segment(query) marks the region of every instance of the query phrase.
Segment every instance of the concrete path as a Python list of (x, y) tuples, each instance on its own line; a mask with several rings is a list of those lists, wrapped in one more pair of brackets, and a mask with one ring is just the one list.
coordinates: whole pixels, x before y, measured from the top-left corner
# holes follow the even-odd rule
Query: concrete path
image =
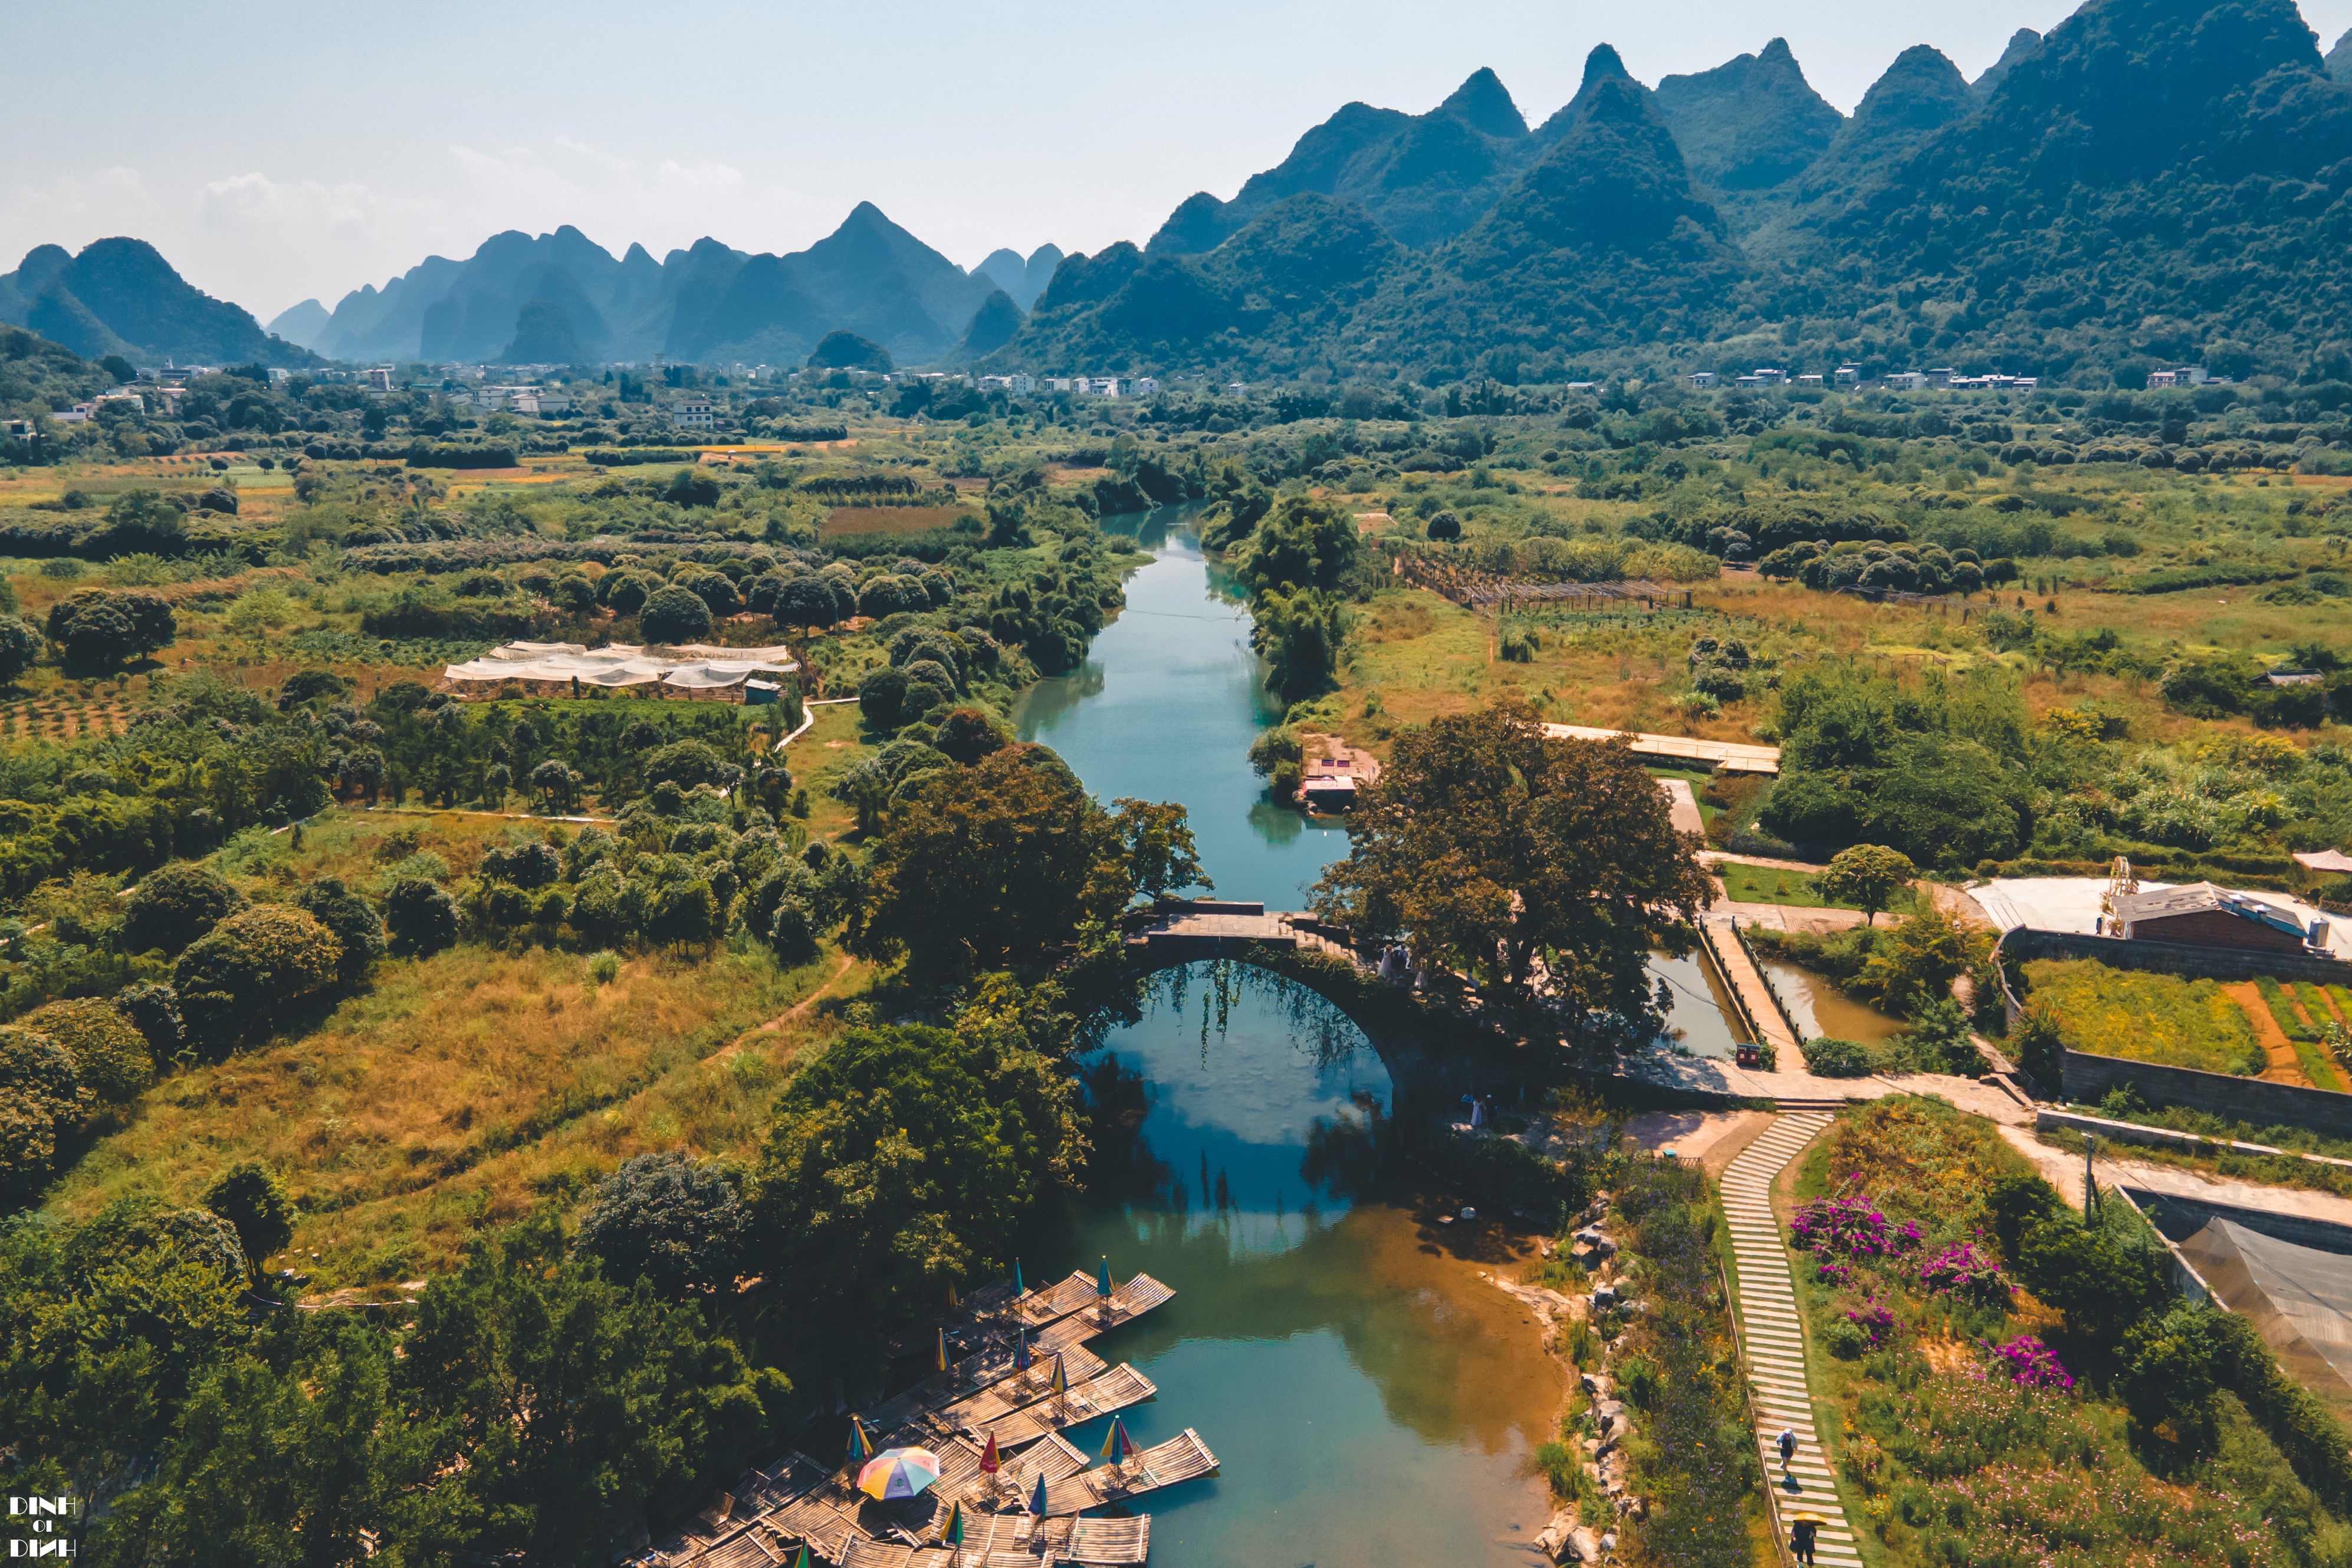
[[(2352, 1228), (2352, 1199), (2326, 1191), (2273, 1185), (2220, 1176), (2157, 1161), (2110, 1157), (2116, 1145), (2104, 1140), (2095, 1166), (2101, 1186), (2118, 1186), (2190, 1200), (2255, 1210)], [(2038, 1171), (2078, 1210), (2082, 1207), (2084, 1163), (2081, 1155), (2054, 1148), (2040, 1141), (2031, 1125), (2000, 1127), (2002, 1137), (2035, 1166)]]
[[(1834, 1485), (1830, 1458), (1816, 1428), (1806, 1377), (1806, 1346), (1789, 1258), (1770, 1201), (1773, 1180), (1832, 1121), (1826, 1114), (1798, 1114), (1781, 1117), (1728, 1166), (1720, 1186), (1738, 1271), (1737, 1313), (1752, 1385), (1759, 1448), (1766, 1473), (1778, 1496), (1785, 1547), (1787, 1521), (1799, 1510), (1818, 1513), (1817, 1562), (1841, 1568), (1859, 1568), (1862, 1558)], [(1799, 1441), (1793, 1464), (1784, 1473), (1776, 1443), (1782, 1427), (1792, 1428)]]
[(1882, 1074), (1853, 1079), (1819, 1077), (1802, 1071), (1801, 1055), (1783, 1056), (1784, 1067), (1775, 1071), (1741, 1069), (1729, 1060), (1694, 1056), (1681, 1057), (1655, 1051), (1623, 1059), (1618, 1070), (1625, 1076), (1657, 1087), (1700, 1094), (1727, 1096), (1774, 1103), (1786, 1109), (1813, 1109), (1905, 1093), (1933, 1094), (1947, 1100), (1961, 1110), (2005, 1124), (2032, 1125), (2035, 1108), (2004, 1092), (1993, 1079), (1977, 1080), (1941, 1074)]

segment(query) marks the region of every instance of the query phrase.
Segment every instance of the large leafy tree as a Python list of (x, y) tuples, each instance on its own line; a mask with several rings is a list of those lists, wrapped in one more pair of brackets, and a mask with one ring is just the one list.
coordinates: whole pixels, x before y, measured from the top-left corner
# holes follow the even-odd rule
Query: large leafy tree
[(280, 1007), (325, 987), (337, 977), (344, 949), (338, 937), (310, 913), (286, 905), (259, 905), (232, 915), (183, 953), (173, 969), (173, 983), (190, 1036), (221, 1051), (267, 1032)]
[(1654, 1006), (1646, 963), (1652, 947), (1685, 948), (1689, 926), (1711, 899), (1710, 883), (1696, 858), (1699, 839), (1673, 830), (1664, 796), (1623, 743), (1549, 738), (1533, 711), (1516, 704), (1446, 717), (1399, 736), (1392, 758), (1378, 781), (1361, 792), (1349, 822), (1350, 855), (1329, 868), (1316, 893), (1317, 910), (1366, 936), (1407, 934), (1418, 958), (1466, 971), (1485, 983), (1553, 1000), (1578, 1031), (1592, 1013), (1643, 1020)]
[(600, 1184), (572, 1246), (575, 1253), (597, 1260), (613, 1281), (627, 1284), (641, 1276), (651, 1280), (656, 1291), (670, 1300), (732, 1289), (749, 1219), (732, 1176), (721, 1166), (675, 1152), (637, 1155)]
[(852, 1030), (801, 1071), (776, 1104), (774, 1126), (761, 1165), (759, 1260), (770, 1277), (793, 1281), (794, 1307), (846, 1353), (877, 1352), (888, 1333), (933, 1303), (945, 1285), (993, 1270), (1006, 1262), (1017, 1228), (1049, 1186), (1070, 1178), (1084, 1153), (1073, 1079), (1018, 1009), (992, 1002), (950, 1031), (915, 1025)]
[(1137, 892), (1139, 865), (1158, 891), (1200, 879), (1181, 807), (1122, 806), (1122, 819), (1103, 810), (1063, 762), (1046, 748), (1024, 743), (992, 752), (970, 769), (948, 767), (909, 790), (872, 851), (872, 895), (850, 925), (852, 950), (875, 957), (906, 956), (916, 970), (929, 974), (968, 973), (1029, 960), (1074, 937), (1087, 922), (1108, 922)]
[(467, 1500), (465, 1547), (484, 1554), (519, 1550), (530, 1562), (571, 1563), (601, 1558), (616, 1521), (648, 1508), (674, 1511), (732, 1469), (783, 1413), (791, 1386), (776, 1371), (750, 1369), (733, 1344), (707, 1332), (699, 1306), (665, 1304), (646, 1280), (626, 1286), (603, 1279), (593, 1266), (564, 1259), (562, 1229), (549, 1216), (475, 1246), (457, 1272), (434, 1281), (419, 1300), (415, 1325), (404, 1341), (397, 1393), (414, 1419), (445, 1430), (444, 1468)]

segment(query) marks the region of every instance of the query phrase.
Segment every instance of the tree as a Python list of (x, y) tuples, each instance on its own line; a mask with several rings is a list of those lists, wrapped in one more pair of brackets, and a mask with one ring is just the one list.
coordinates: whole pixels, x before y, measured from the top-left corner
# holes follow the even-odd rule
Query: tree
[(1818, 880), (1819, 890), (1829, 900), (1864, 908), (1867, 924), (1874, 924), (1874, 914), (1887, 906), (1897, 893), (1908, 887), (1917, 872), (1908, 858), (1898, 852), (1882, 845), (1858, 844), (1837, 852)]
[(555, 811), (568, 810), (577, 800), (585, 780), (583, 775), (557, 758), (551, 758), (535, 767), (529, 777), (530, 785), (540, 795), (546, 809)]
[(245, 899), (219, 875), (195, 862), (173, 860), (144, 877), (128, 897), (122, 937), (128, 952), (157, 950), (174, 956), (245, 904)]
[(1858, 977), (1858, 987), (1878, 996), (1889, 1006), (1912, 1016), (1930, 1003), (1950, 998), (1953, 979), (1973, 968), (1990, 950), (1990, 937), (1985, 931), (1967, 926), (1941, 910), (1931, 909), (1907, 918), (1874, 942)]
[(573, 1254), (600, 1261), (608, 1279), (624, 1285), (646, 1277), (662, 1297), (672, 1300), (733, 1291), (750, 1219), (731, 1175), (719, 1165), (674, 1152), (636, 1155), (599, 1184), (572, 1245)]
[(673, 783), (686, 791), (707, 786), (718, 786), (724, 781), (728, 766), (719, 754), (705, 742), (683, 738), (660, 747), (645, 758), (642, 774), (648, 787), (664, 782)]
[(997, 751), (969, 769), (952, 769), (913, 789), (873, 850), (873, 896), (849, 929), (852, 950), (877, 958), (905, 955), (913, 967), (925, 973), (964, 973), (1030, 959), (1071, 938), (1087, 921), (1108, 922), (1128, 904), (1135, 886), (1119, 828), (1056, 756), (1044, 747), (1021, 743)]
[(86, 589), (52, 606), (45, 624), (46, 635), (64, 647), (68, 664), (82, 669), (107, 670), (169, 645), (176, 637), (176, 620), (170, 602), (158, 594), (143, 591), (116, 592)]
[(667, 644), (697, 641), (709, 634), (712, 624), (711, 611), (702, 599), (688, 589), (669, 584), (650, 593), (639, 612), (641, 632), (648, 642)]
[(1449, 510), (1441, 510), (1430, 517), (1426, 527), (1427, 537), (1433, 541), (1448, 541), (1460, 539), (1462, 531), (1461, 525), (1455, 514)]
[(709, 507), (717, 505), (722, 492), (716, 479), (697, 466), (677, 468), (663, 493), (662, 499), (671, 504), (689, 507)]
[(112, 1005), (146, 1041), (152, 1061), (169, 1061), (181, 1046), (184, 1026), (173, 990), (166, 984), (142, 982), (123, 988), (112, 999)]
[(41, 647), (41, 636), (23, 621), (13, 615), (0, 615), (0, 685), (11, 685), (37, 662)]
[(1007, 744), (1008, 737), (998, 730), (982, 710), (959, 706), (940, 719), (933, 746), (962, 765), (970, 766)]
[(857, 691), (861, 716), (877, 729), (887, 732), (897, 728), (902, 721), (902, 709), (908, 690), (908, 677), (903, 669), (887, 665), (872, 670), (859, 681)]
[(411, 877), (401, 880), (387, 893), (386, 921), (392, 950), (404, 956), (426, 956), (456, 945), (460, 921), (455, 900), (443, 889), (427, 879)]
[(226, 1051), (267, 1033), (284, 1006), (320, 989), (335, 979), (343, 947), (334, 934), (306, 911), (285, 905), (258, 905), (232, 915), (182, 953), (173, 971), (173, 984), (191, 1037), (216, 1051)]
[(1004, 1263), (1021, 1223), (1053, 1184), (1068, 1181), (1085, 1149), (1076, 1118), (1076, 1081), (1022, 1029), (989, 1027), (974, 1017), (953, 1032), (919, 1025), (848, 1030), (801, 1070), (776, 1103), (773, 1127), (761, 1160), (755, 1264), (772, 1278), (793, 1279), (799, 1303), (830, 1342), (877, 1357), (890, 1333), (935, 1302), (944, 1286), (992, 1271)]
[(831, 585), (814, 575), (805, 575), (786, 579), (776, 591), (771, 614), (778, 623), (800, 626), (805, 630), (822, 626), (829, 628), (840, 620), (838, 601)]
[(656, 892), (645, 930), (646, 936), (676, 948), (706, 946), (721, 934), (723, 913), (710, 882), (698, 879), (667, 883)]
[(69, 1051), (48, 1037), (20, 1027), (0, 1025), (0, 1188), (25, 1185), (46, 1172), (56, 1150), (58, 1133), (77, 1123), (89, 1106), (91, 1092), (79, 1082)]
[(1313, 588), (1328, 591), (1339, 586), (1362, 552), (1361, 535), (1353, 517), (1346, 509), (1299, 497), (1284, 497), (1230, 554), (1235, 572), (1261, 593), (1273, 589)]
[(482, 880), (507, 883), (520, 888), (534, 889), (549, 885), (564, 877), (563, 859), (553, 846), (541, 840), (534, 838), (493, 848), (484, 853), (477, 868)]
[(715, 617), (723, 617), (733, 614), (742, 607), (742, 601), (733, 581), (723, 572), (712, 570), (693, 572), (681, 576), (678, 584), (701, 598)]
[(436, 1276), (418, 1300), (414, 1327), (403, 1341), (394, 1402), (439, 1441), (435, 1471), (461, 1494), (464, 1537), (416, 1545), (418, 1559), (442, 1560), (467, 1551), (547, 1563), (578, 1563), (604, 1554), (615, 1515), (674, 1514), (730, 1475), (785, 1414), (791, 1385), (772, 1369), (751, 1369), (731, 1342), (705, 1331), (699, 1308), (662, 1302), (648, 1281), (626, 1285), (599, 1278), (594, 1266), (564, 1259), (561, 1227), (548, 1215), (473, 1245), (457, 1272)]
[(1252, 643), (1268, 662), (1268, 684), (1287, 704), (1305, 700), (1328, 688), (1335, 680), (1340, 651), (1351, 621), (1343, 600), (1337, 594), (1302, 587), (1294, 592), (1276, 589), (1260, 591), (1254, 601)]
[(350, 890), (340, 878), (324, 878), (304, 886), (290, 902), (294, 907), (308, 912), (334, 936), (339, 947), (338, 977), (344, 985), (354, 986), (364, 983), (374, 962), (384, 955), (386, 944), (383, 922), (365, 897)]
[(1711, 900), (1710, 883), (1696, 858), (1700, 840), (1672, 829), (1664, 796), (1623, 743), (1548, 738), (1531, 709), (1511, 703), (1441, 719), (1402, 734), (1381, 779), (1361, 790), (1348, 821), (1351, 853), (1327, 872), (1315, 894), (1318, 912), (1351, 927), (1360, 938), (1408, 932), (1417, 960), (1457, 967), (1526, 994), (1539, 991), (1565, 1010), (1571, 1031), (1581, 1031), (1592, 1013), (1654, 1022), (1648, 960), (1651, 948), (1686, 949), (1689, 925)]
[(1138, 895), (1156, 901), (1172, 891), (1192, 885), (1212, 892), (1214, 886), (1199, 862), (1186, 809), (1181, 804), (1121, 798), (1115, 802), (1115, 821), (1125, 846), (1128, 871)]
[(146, 1039), (109, 1002), (92, 998), (53, 1001), (22, 1017), (19, 1026), (47, 1038), (67, 1051), (79, 1083), (101, 1103), (121, 1106), (137, 1098), (154, 1082), (154, 1061)]
[(226, 1169), (209, 1186), (203, 1197), (203, 1206), (233, 1227), (253, 1275), (257, 1280), (267, 1258), (285, 1248), (292, 1239), (296, 1209), (282, 1181), (274, 1171), (257, 1162), (244, 1161)]

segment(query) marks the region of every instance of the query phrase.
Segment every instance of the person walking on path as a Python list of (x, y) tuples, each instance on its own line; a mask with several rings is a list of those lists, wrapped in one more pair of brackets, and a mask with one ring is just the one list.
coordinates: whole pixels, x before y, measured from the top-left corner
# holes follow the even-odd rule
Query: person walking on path
[(1785, 1475), (1790, 1471), (1798, 1443), (1797, 1437), (1791, 1427), (1785, 1427), (1777, 1440)]
[(1815, 1562), (1816, 1521), (1801, 1515), (1792, 1524), (1790, 1542), (1792, 1552), (1800, 1564), (1812, 1565)]

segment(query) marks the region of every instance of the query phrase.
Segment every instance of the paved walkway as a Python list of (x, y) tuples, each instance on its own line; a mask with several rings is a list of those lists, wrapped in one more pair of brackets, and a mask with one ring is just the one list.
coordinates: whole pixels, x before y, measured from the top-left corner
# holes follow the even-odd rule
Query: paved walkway
[[(1801, 1509), (1823, 1518), (1817, 1535), (1817, 1562), (1843, 1568), (1859, 1568), (1862, 1559), (1834, 1486), (1830, 1458), (1815, 1427), (1805, 1373), (1805, 1344), (1788, 1256), (1771, 1205), (1770, 1189), (1774, 1179), (1832, 1120), (1824, 1114), (1781, 1116), (1728, 1166), (1720, 1186), (1738, 1266), (1738, 1316), (1752, 1382), (1759, 1448), (1768, 1479), (1777, 1490), (1782, 1527)], [(1777, 1448), (1778, 1434), (1786, 1426), (1799, 1439), (1795, 1460), (1784, 1476)]]
[(1760, 1038), (1774, 1048), (1777, 1061), (1787, 1069), (1800, 1069), (1799, 1040), (1784, 1017), (1766, 981), (1738, 938), (1731, 921), (1706, 915), (1704, 930), (1709, 950)]

